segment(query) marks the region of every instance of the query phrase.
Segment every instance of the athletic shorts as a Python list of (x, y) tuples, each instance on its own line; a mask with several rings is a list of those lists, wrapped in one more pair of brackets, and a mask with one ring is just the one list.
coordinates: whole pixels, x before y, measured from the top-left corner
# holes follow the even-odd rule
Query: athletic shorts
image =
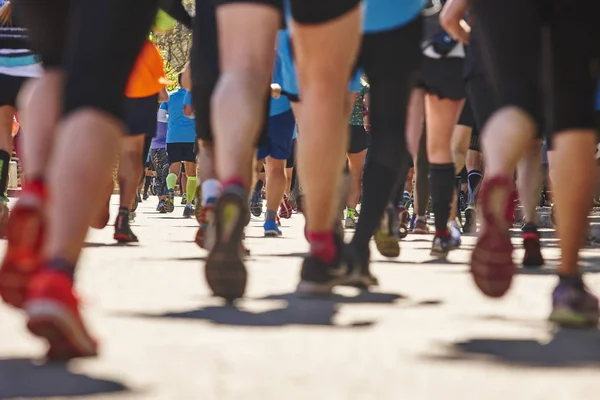
[(191, 143), (168, 143), (166, 148), (170, 165), (179, 162), (196, 162), (196, 155), (194, 151), (194, 143), (190, 142)]
[(301, 24), (319, 24), (328, 22), (345, 14), (357, 6), (360, 2), (360, 0), (291, 0), (291, 9), (292, 15), (295, 21)]
[(297, 139), (294, 138), (292, 141), (292, 150), (289, 158), (287, 159), (286, 164), (286, 168), (293, 168), (295, 165), (295, 161), (296, 145)]
[[(600, 13), (600, 2), (596, 0), (506, 0), (500, 1), (472, 0), (472, 10), (480, 25), (478, 31), (481, 47), (498, 108), (513, 106), (523, 109), (537, 121), (543, 121), (545, 116), (544, 101), (551, 106), (548, 113), (551, 119), (548, 126), (540, 129), (550, 132), (558, 132), (575, 128), (594, 128), (594, 108), (597, 74), (590, 68), (598, 61), (600, 36), (598, 17)], [(542, 81), (546, 81), (548, 90), (543, 90)], [(541, 35), (547, 28), (549, 35)], [(546, 52), (552, 55), (545, 59)], [(541, 74), (540, 65), (545, 67)], [(549, 51), (545, 51), (545, 43)]]
[(0, 74), (0, 88), (3, 88), (0, 91), (0, 106), (7, 106), (16, 107), (16, 100), (18, 95), (21, 88), (24, 83), (28, 78)]
[(28, 29), (31, 47), (41, 58), (46, 69), (60, 68), (65, 71), (66, 79), (63, 98), (63, 111), (66, 115), (81, 108), (92, 108), (101, 110), (123, 121), (124, 109), (124, 92), (132, 69), (145, 41), (158, 9), (158, 0), (42, 0), (20, 0), (13, 3), (14, 12), (18, 12), (20, 19)]
[(125, 98), (125, 107), (124, 122), (126, 126), (126, 134), (132, 136), (144, 134), (151, 139), (156, 135), (157, 125), (156, 111), (158, 106), (158, 94), (152, 96), (141, 98)]
[(368, 148), (368, 135), (364, 128), (364, 126), (360, 125), (350, 125), (350, 138), (348, 152), (350, 154), (354, 154), (362, 152)]
[(472, 109), (468, 96), (467, 95), (467, 99), (465, 102), (458, 120), (457, 125), (465, 126), (470, 128), (474, 128), (475, 125), (473, 116)]
[(268, 125), (268, 142), (267, 146), (262, 146), (258, 147), (257, 159), (263, 159), (268, 156), (278, 160), (286, 160), (292, 155), (292, 149), (293, 137), (295, 126), (295, 120), (292, 110), (287, 110), (289, 111), (273, 116), (269, 117), (267, 125)]
[(422, 63), (417, 75), (417, 81), (416, 86), (425, 90), (427, 93), (436, 95), (441, 99), (460, 100), (466, 98), (466, 91), (463, 76), (463, 67), (464, 59), (453, 57), (435, 59), (428, 57), (423, 57)]

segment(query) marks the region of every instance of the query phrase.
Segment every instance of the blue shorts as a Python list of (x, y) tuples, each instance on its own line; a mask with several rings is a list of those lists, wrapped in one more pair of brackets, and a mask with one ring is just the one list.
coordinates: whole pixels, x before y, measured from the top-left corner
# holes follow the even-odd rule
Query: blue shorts
[(257, 159), (263, 159), (269, 156), (278, 160), (287, 160), (292, 155), (292, 146), (295, 127), (295, 121), (292, 109), (283, 113), (268, 118), (268, 143), (267, 147), (259, 147), (258, 150)]

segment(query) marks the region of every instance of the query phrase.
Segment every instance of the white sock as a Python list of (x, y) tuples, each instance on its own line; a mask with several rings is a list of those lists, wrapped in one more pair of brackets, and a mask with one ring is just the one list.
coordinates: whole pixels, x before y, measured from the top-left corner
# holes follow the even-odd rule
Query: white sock
[(221, 184), (217, 179), (206, 179), (202, 184), (202, 205), (206, 205), (209, 199), (219, 197), (222, 189)]

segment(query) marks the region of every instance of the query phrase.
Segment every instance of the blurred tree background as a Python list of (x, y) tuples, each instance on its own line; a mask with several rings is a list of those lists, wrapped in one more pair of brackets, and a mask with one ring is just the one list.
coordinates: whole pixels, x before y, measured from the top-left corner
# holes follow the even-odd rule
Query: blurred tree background
[[(185, 65), (189, 60), (192, 38), (192, 32), (177, 22), (175, 29), (172, 32), (164, 34), (152, 34), (152, 39), (159, 48), (164, 61), (167, 78), (171, 81), (177, 83), (177, 74), (182, 71)], [(183, 0), (183, 5), (191, 16), (195, 15), (195, 0)], [(175, 90), (179, 86), (177, 85), (166, 87), (170, 91)]]

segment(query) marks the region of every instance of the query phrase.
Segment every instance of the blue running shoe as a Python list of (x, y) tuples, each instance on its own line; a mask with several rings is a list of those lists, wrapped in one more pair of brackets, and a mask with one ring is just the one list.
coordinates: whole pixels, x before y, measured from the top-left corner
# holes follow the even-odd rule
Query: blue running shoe
[(282, 233), (278, 226), (276, 221), (270, 220), (266, 220), (264, 224), (264, 236), (267, 237), (278, 237), (282, 235)]

